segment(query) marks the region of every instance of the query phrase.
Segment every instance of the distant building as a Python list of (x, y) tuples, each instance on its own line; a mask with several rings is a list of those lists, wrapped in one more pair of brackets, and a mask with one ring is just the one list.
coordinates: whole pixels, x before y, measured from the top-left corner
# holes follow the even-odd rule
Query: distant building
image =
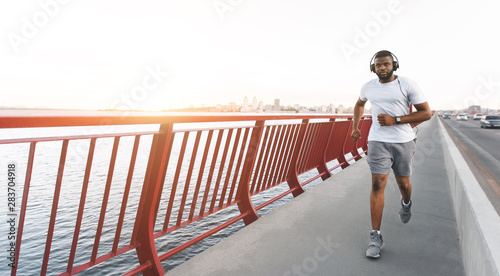
[(280, 100), (281, 99), (275, 99), (274, 102), (273, 111), (281, 111)]
[(257, 112), (261, 113), (264, 112), (264, 106), (262, 101), (260, 101), (258, 105)]
[(335, 105), (331, 104), (327, 107), (327, 113), (334, 114), (336, 113), (336, 110)]
[(249, 106), (248, 98), (245, 96), (244, 100), (243, 105), (244, 108), (248, 108)]
[(252, 110), (256, 110), (259, 109), (258, 103), (257, 102), (257, 98), (255, 97), (253, 97), (252, 106)]
[(469, 106), (468, 110), (468, 114), (471, 115), (473, 115), (477, 113), (481, 113), (481, 107), (478, 105), (472, 105), (474, 106)]
[(344, 114), (346, 109), (345, 108), (343, 105), (339, 105), (339, 107), (337, 109), (337, 113), (340, 114)]
[(231, 112), (236, 112), (237, 110), (237, 106), (235, 102), (230, 102), (228, 107), (228, 111)]
[(251, 112), (251, 109), (249, 105), (248, 98), (245, 96), (243, 103), (243, 104), (240, 111), (243, 112)]
[(245, 97), (243, 103), (241, 107), (240, 112), (245, 112), (243, 113), (250, 112), (257, 112), (261, 113), (264, 112), (264, 106), (261, 100), (259, 103), (256, 97), (253, 97), (252, 103), (250, 104), (247, 97)]

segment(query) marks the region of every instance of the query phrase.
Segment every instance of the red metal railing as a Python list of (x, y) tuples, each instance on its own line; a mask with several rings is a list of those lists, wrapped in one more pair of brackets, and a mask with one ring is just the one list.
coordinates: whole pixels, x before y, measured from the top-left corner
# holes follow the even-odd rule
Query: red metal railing
[[(18, 266), (23, 266), (22, 262), (17, 263), (23, 249), (22, 245), (26, 214), (32, 211), (28, 204), (36, 153), (36, 145), (46, 142), (62, 141), (56, 181), (51, 202), (50, 220), (45, 234), (45, 247), (39, 275), (46, 275), (50, 264), (54, 232), (58, 227), (57, 214), (64, 211), (59, 205), (66, 167), (69, 161), (67, 155), (71, 143), (76, 140), (88, 141), (83, 181), (80, 194), (71, 199), (78, 208), (74, 222), (71, 245), (67, 246), (68, 258), (66, 270), (53, 269), (59, 275), (72, 275), (102, 263), (135, 248), (139, 265), (124, 275), (161, 275), (165, 273), (161, 262), (194, 244), (240, 220), (247, 224), (259, 219), (257, 211), (291, 193), (294, 197), (304, 192), (303, 186), (318, 178), (327, 179), (333, 170), (347, 167), (350, 161), (361, 158), (359, 150), (367, 151), (366, 141), (371, 123), (371, 116), (363, 117), (360, 126), (363, 137), (355, 144), (350, 138), (352, 116), (317, 115), (244, 115), (166, 116), (162, 114), (130, 114), (125, 117), (112, 112), (87, 113), (81, 112), (25, 112), (5, 111), (0, 114), (0, 129), (11, 128), (31, 128), (159, 124), (158, 130), (121, 133), (105, 133), (36, 138), (32, 137), (0, 140), (0, 144), (30, 144), (19, 218), (15, 251), (16, 266), (12, 268), (11, 275), (16, 275)], [(82, 241), (81, 232), (88, 199), (89, 185), (93, 169), (104, 164), (95, 164), (96, 144), (105, 138), (113, 140), (105, 182), (101, 184), (103, 191), (95, 234), (91, 237), (94, 241), (86, 262), (75, 264), (75, 257)], [(238, 207), (239, 212), (219, 225), (167, 252), (158, 252), (154, 241), (172, 232), (234, 205)], [(105, 228), (114, 174), (118, 171), (127, 175), (120, 202), (116, 225), (111, 229)], [(149, 155), (141, 191), (134, 199), (131, 189), (138, 156), (143, 153), (139, 149), (140, 141), (152, 136), (150, 150), (144, 154)], [(126, 136), (134, 138), (127, 172), (116, 166), (118, 153)], [(253, 205), (253, 197), (286, 181), (288, 190), (257, 206)], [(106, 231), (114, 231), (111, 250), (104, 253), (101, 239)], [(195, 128), (198, 123), (221, 123), (233, 121), (233, 126)], [(125, 215), (132, 201), (138, 210), (132, 222), (127, 220)], [(122, 233), (126, 223), (133, 225), (130, 239), (123, 244)], [(316, 175), (301, 183), (298, 176), (315, 169)], [(183, 130), (174, 128), (180, 124), (189, 128)], [(330, 161), (338, 160), (338, 165), (329, 166)]]

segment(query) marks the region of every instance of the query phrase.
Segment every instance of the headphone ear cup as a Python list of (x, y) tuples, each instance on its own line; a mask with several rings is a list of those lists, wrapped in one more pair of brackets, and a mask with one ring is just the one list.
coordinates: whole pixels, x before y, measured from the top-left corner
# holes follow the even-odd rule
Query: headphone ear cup
[(375, 73), (375, 65), (373, 64), (371, 64), (370, 67), (371, 72)]
[(399, 63), (397, 61), (393, 61), (393, 71), (396, 71), (399, 67)]

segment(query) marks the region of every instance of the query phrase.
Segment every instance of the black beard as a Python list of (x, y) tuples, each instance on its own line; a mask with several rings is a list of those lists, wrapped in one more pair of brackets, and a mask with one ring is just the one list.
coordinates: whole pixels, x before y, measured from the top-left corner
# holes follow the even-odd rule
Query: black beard
[(387, 75), (386, 77), (382, 77), (381, 75), (377, 73), (377, 75), (380, 81), (388, 81), (392, 78), (394, 70), (391, 70)]

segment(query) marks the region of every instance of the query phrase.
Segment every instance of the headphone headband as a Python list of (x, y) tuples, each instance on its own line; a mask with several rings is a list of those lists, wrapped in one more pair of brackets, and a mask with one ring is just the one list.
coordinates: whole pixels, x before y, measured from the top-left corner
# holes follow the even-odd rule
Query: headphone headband
[(377, 55), (382, 52), (388, 52), (393, 58), (393, 71), (396, 71), (399, 67), (399, 62), (397, 57), (391, 52), (387, 50), (381, 50), (374, 54), (370, 61), (370, 71), (374, 73), (375, 73), (375, 64), (372, 64), (372, 63)]

